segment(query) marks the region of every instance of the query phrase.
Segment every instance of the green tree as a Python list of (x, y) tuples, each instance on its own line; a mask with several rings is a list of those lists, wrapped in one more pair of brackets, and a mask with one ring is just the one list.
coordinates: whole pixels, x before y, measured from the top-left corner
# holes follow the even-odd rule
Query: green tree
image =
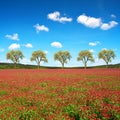
[(14, 68), (16, 68), (16, 64), (20, 62), (20, 59), (23, 59), (24, 55), (23, 54), (20, 50), (13, 50), (9, 51), (6, 55), (6, 59), (8, 60), (9, 58), (14, 64)]
[(108, 63), (113, 61), (111, 60), (113, 57), (113, 60), (116, 56), (113, 50), (109, 50), (103, 49), (105, 50), (101, 50), (98, 54), (98, 58), (100, 59), (103, 59), (104, 60), (106, 64), (106, 69), (108, 67)]
[(77, 61), (82, 61), (84, 65), (84, 66), (86, 70), (87, 64), (88, 61), (94, 62), (93, 54), (88, 50), (84, 50), (80, 52), (79, 52), (78, 56)]
[(71, 58), (71, 56), (69, 52), (67, 51), (58, 51), (58, 52), (54, 54), (54, 60), (55, 60), (59, 61), (62, 65), (62, 68), (64, 68), (64, 64), (69, 62), (66, 60), (70, 60)]
[(31, 58), (30, 59), (31, 61), (35, 61), (37, 63), (38, 67), (39, 70), (40, 64), (43, 60), (43, 62), (48, 62), (47, 58), (46, 57), (46, 53), (45, 53), (41, 50), (37, 50), (39, 51), (34, 51), (32, 54)]

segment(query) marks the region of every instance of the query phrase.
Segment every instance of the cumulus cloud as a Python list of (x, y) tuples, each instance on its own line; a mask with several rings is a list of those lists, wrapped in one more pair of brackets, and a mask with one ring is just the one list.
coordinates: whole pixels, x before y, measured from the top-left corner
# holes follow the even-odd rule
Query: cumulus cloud
[(88, 27), (92, 28), (96, 28), (100, 26), (102, 22), (101, 18), (96, 18), (88, 16), (87, 16), (84, 14), (80, 15), (77, 19), (77, 22), (82, 24)]
[(15, 33), (12, 35), (7, 34), (5, 37), (11, 40), (19, 40), (18, 34), (16, 33)]
[[(83, 14), (81, 15), (77, 18), (77, 22), (82, 24), (87, 27), (92, 28), (98, 28), (98, 27), (103, 30), (108, 30), (116, 26), (117, 25), (119, 24), (115, 21), (111, 21), (108, 23), (104, 23), (101, 18), (97, 18), (88, 16), (84, 14)], [(112, 18), (114, 16), (115, 18), (115, 15), (112, 15)]]
[(41, 25), (37, 24), (33, 26), (33, 28), (34, 26), (38, 34), (41, 30), (42, 31), (48, 32), (49, 30), (49, 28), (43, 25)]
[(20, 48), (20, 44), (19, 44), (14, 43), (10, 45), (9, 48), (10, 50), (19, 49)]
[(89, 45), (92, 46), (96, 46), (100, 44), (100, 42), (98, 41), (94, 41), (96, 42), (89, 42)]
[(52, 42), (51, 45), (52, 47), (61, 48), (62, 48), (62, 44), (59, 42)]
[(57, 21), (61, 23), (67, 22), (71, 22), (72, 20), (72, 18), (65, 17), (61, 17), (60, 12), (56, 11), (57, 12), (50, 13), (47, 15), (48, 19), (55, 21)]
[(28, 43), (24, 45), (25, 47), (29, 48), (33, 48), (33, 45), (29, 43)]
[(112, 21), (108, 23), (104, 23), (101, 25), (101, 29), (104, 30), (108, 30), (116, 26), (117, 25), (119, 24), (115, 21)]

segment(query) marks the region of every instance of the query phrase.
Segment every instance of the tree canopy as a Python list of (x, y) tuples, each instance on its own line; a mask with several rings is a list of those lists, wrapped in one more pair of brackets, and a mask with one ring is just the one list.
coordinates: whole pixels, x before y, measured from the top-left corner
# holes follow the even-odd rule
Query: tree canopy
[(89, 61), (94, 62), (93, 54), (88, 50), (82, 50), (84, 51), (79, 52), (77, 59), (77, 61), (82, 61), (84, 65), (85, 69), (87, 66), (87, 62)]
[(108, 63), (113, 61), (111, 60), (113, 57), (113, 60), (116, 56), (113, 50), (109, 50), (103, 49), (105, 50), (101, 50), (98, 54), (98, 58), (101, 59), (103, 59), (106, 63), (106, 67), (108, 67)]
[(55, 60), (59, 61), (62, 65), (62, 68), (64, 68), (64, 64), (69, 62), (66, 60), (70, 60), (71, 58), (71, 56), (69, 52), (67, 51), (58, 51), (58, 52), (54, 54), (54, 60)]
[(39, 69), (40, 66), (40, 64), (43, 60), (43, 62), (48, 62), (47, 58), (46, 57), (46, 53), (41, 50), (37, 50), (39, 51), (34, 51), (32, 54), (31, 58), (30, 59), (31, 61), (35, 61), (37, 64)]
[(20, 59), (23, 59), (24, 55), (23, 54), (20, 50), (13, 50), (9, 51), (6, 55), (6, 59), (8, 60), (9, 58), (14, 64), (15, 69), (16, 68), (16, 64), (20, 62)]

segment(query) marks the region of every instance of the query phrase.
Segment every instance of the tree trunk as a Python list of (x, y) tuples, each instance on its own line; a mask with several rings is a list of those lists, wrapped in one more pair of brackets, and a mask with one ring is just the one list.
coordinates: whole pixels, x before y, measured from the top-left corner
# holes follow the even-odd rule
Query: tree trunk
[(106, 62), (106, 68), (108, 68), (108, 62)]
[(85, 70), (87, 66), (85, 62)]
[(38, 63), (38, 70), (40, 67), (40, 63)]
[(88, 68), (87, 67), (87, 63), (85, 61), (84, 63), (84, 69)]
[(62, 63), (62, 69), (64, 69), (64, 63)]
[(14, 67), (16, 70), (16, 63), (14, 63)]

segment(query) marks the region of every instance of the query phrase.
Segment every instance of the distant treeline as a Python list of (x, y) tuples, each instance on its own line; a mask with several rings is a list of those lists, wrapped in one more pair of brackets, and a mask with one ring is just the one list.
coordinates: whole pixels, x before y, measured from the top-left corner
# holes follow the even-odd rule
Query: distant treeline
[[(16, 69), (36, 69), (39, 67), (36, 65), (31, 65), (21, 64), (17, 64), (16, 67)], [(0, 69), (14, 69), (14, 64), (12, 63), (0, 63)], [(62, 67), (56, 67), (52, 66), (54, 67), (48, 66), (41, 66), (40, 69), (59, 69)], [(112, 64), (108, 65), (108, 68), (120, 68), (120, 63), (118, 64)], [(88, 69), (91, 68), (106, 68), (106, 65), (101, 65), (99, 66), (92, 66), (88, 67)], [(85, 67), (65, 67), (65, 69), (82, 69)]]

